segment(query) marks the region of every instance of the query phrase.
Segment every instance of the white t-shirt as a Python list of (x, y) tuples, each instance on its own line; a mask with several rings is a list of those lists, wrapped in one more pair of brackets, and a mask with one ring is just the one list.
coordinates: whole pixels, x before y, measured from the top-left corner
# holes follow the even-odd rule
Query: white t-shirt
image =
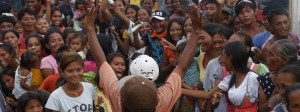
[(81, 83), (83, 87), (83, 91), (81, 95), (77, 97), (71, 97), (66, 94), (62, 88), (63, 87), (60, 87), (51, 93), (51, 94), (47, 102), (45, 107), (48, 109), (55, 110), (53, 111), (68, 112), (93, 112), (93, 101), (95, 97), (95, 89), (93, 85), (89, 83), (81, 82)]
[(250, 102), (250, 103), (254, 103), (257, 101), (258, 97), (258, 92), (259, 84), (257, 80), (258, 75), (253, 72), (248, 72), (247, 76), (245, 78), (242, 83), (241, 83), (239, 87), (236, 88), (234, 84), (230, 89), (229, 87), (229, 83), (232, 76), (233, 75), (229, 75), (224, 78), (220, 83), (218, 86), (221, 89), (225, 91), (228, 91), (228, 97), (232, 103), (236, 106), (238, 106), (242, 105), (243, 102), (246, 96), (247, 96)]
[(22, 86), (21, 88), (20, 82), (22, 78), (27, 78), (25, 83), (30, 86), (31, 84), (32, 76), (32, 72), (29, 73), (27, 77), (24, 77), (19, 74), (19, 72), (20, 66), (16, 69), (15, 73), (14, 88), (12, 92), (12, 94), (16, 97), (14, 98), (19, 99), (20, 96), (25, 93), (29, 91), (25, 90)]

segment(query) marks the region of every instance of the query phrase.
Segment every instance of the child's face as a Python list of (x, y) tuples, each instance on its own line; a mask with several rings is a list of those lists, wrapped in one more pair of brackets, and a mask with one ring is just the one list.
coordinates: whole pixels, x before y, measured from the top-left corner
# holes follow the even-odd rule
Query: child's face
[(189, 18), (185, 21), (184, 26), (184, 30), (186, 34), (190, 33), (192, 30), (192, 25), (191, 18)]
[(52, 25), (53, 26), (60, 26), (60, 25), (62, 22), (62, 13), (59, 11), (55, 11), (51, 17)]
[(13, 58), (11, 54), (6, 51), (2, 48), (0, 48), (0, 63), (1, 67), (5, 67), (4, 68), (6, 67), (12, 62)]
[(4, 41), (6, 41), (10, 43), (14, 48), (17, 48), (20, 42), (20, 40), (13, 32), (9, 32), (7, 33), (6, 33), (4, 37)]
[(41, 56), (42, 54), (42, 45), (38, 39), (34, 37), (32, 37), (28, 39), (27, 46), (27, 50), (29, 50), (33, 51), (36, 55)]
[(142, 21), (145, 20), (150, 20), (150, 16), (147, 11), (146, 9), (140, 9), (138, 12), (138, 20)]
[(40, 19), (36, 22), (35, 26), (38, 33), (45, 34), (49, 28), (49, 25), (46, 19)]
[(16, 31), (20, 34), (23, 33), (23, 28), (20, 23), (17, 23), (15, 26)]
[(3, 82), (4, 88), (5, 88), (11, 91), (13, 90), (14, 86), (14, 78), (8, 75), (3, 75), (1, 79), (2, 84)]
[(82, 42), (83, 41), (79, 38), (74, 38), (76, 39), (70, 39), (69, 47), (77, 52), (81, 51), (83, 47)]
[(67, 83), (73, 84), (77, 84), (80, 83), (83, 75), (84, 70), (83, 67), (79, 61), (76, 61), (72, 62), (66, 66), (68, 67), (64, 68), (66, 69), (62, 71), (63, 73), (63, 75), (67, 81)]
[(55, 54), (58, 49), (63, 46), (64, 46), (64, 41), (62, 37), (59, 33), (52, 33), (52, 35), (51, 33), (49, 37), (49, 41), (50, 42), (46, 43), (46, 46), (49, 50), (50, 48), (51, 53), (53, 54), (54, 53)]
[(300, 91), (298, 88), (298, 90), (291, 92), (288, 97), (289, 101), (289, 106), (286, 108), (289, 108), (290, 112), (299, 112), (300, 110), (300, 97), (299, 99), (300, 95)]
[(117, 76), (118, 79), (121, 79), (122, 78), (126, 68), (125, 66), (125, 62), (123, 58), (121, 57), (114, 57), (111, 63), (110, 64), (110, 65), (114, 71)]
[(25, 112), (43, 112), (43, 107), (41, 103), (41, 101), (40, 103), (37, 99), (33, 99), (29, 101), (28, 102), (25, 107)]
[(85, 5), (83, 4), (78, 4), (78, 9), (80, 10), (84, 10), (85, 9)]
[(172, 39), (176, 42), (180, 40), (182, 38), (183, 34), (182, 30), (182, 26), (176, 22), (174, 22), (171, 24), (170, 31), (170, 35)]
[(132, 21), (136, 21), (136, 16), (137, 12), (132, 8), (128, 8), (126, 12), (126, 14), (127, 18), (131, 20)]
[(145, 22), (141, 25), (140, 30), (139, 32), (142, 34), (140, 35), (145, 35), (150, 32), (151, 32), (151, 24), (150, 26), (149, 22)]

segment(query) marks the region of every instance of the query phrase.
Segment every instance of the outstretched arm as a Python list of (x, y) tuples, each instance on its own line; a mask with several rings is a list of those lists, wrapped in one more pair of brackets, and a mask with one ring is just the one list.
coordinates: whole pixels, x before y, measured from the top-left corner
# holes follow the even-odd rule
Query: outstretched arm
[(98, 12), (100, 8), (101, 2), (95, 7), (94, 5), (89, 11), (88, 11), (85, 17), (84, 23), (85, 23), (84, 25), (86, 32), (88, 40), (88, 43), (90, 47), (91, 51), (93, 51), (92, 54), (96, 63), (97, 63), (98, 69), (106, 60), (104, 53), (97, 39), (95, 29), (94, 22)]
[(190, 12), (190, 16), (193, 24), (193, 31), (191, 33), (191, 39), (189, 40), (187, 45), (182, 53), (183, 54), (185, 54), (180, 57), (179, 65), (175, 68), (176, 69), (172, 72), (176, 72), (182, 76), (180, 77), (184, 77), (184, 75), (187, 69), (191, 63), (194, 56), (194, 55), (198, 41), (199, 41), (199, 35), (201, 34), (202, 28), (202, 15), (199, 15), (198, 11), (198, 7), (194, 4), (189, 7)]

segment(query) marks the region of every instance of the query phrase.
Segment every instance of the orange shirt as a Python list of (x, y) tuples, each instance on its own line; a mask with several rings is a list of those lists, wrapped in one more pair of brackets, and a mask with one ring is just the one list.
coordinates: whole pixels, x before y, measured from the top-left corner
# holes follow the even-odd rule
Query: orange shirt
[(55, 75), (51, 75), (46, 78), (40, 86), (39, 89), (47, 91), (51, 93), (55, 90), (57, 89), (56, 86), (56, 81), (59, 79), (60, 75), (58, 74), (53, 74)]
[[(108, 96), (108, 100), (109, 99), (111, 103), (112, 109), (115, 112), (122, 112), (120, 91), (118, 84), (118, 80), (115, 74), (115, 73), (111, 67), (107, 62), (106, 62), (101, 65), (101, 66), (99, 70), (100, 78), (99, 84), (103, 91), (104, 95)], [(159, 101), (157, 106), (156, 108), (156, 112), (168, 112), (172, 110), (173, 106), (179, 98), (181, 94), (181, 78), (179, 74), (175, 72), (172, 72), (171, 74), (164, 85), (159, 88), (157, 92)]]

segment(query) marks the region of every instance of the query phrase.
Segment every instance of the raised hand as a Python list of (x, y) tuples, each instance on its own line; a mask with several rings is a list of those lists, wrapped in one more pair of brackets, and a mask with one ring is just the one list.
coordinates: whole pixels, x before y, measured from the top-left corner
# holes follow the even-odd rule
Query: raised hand
[(95, 6), (91, 6), (93, 7), (87, 11), (84, 22), (84, 28), (87, 30), (93, 30), (94, 28), (94, 22), (97, 15), (97, 13), (99, 10), (102, 2), (100, 1), (102, 0), (99, 0), (99, 2), (95, 8)]
[(202, 21), (202, 13), (200, 16), (197, 5), (193, 4), (190, 4), (189, 8), (190, 12), (190, 15), (192, 23), (193, 31), (200, 32), (202, 29), (203, 22)]
[(164, 39), (162, 39), (161, 43), (164, 47), (169, 49), (173, 51), (177, 50), (176, 49), (176, 48), (173, 44), (168, 41)]

